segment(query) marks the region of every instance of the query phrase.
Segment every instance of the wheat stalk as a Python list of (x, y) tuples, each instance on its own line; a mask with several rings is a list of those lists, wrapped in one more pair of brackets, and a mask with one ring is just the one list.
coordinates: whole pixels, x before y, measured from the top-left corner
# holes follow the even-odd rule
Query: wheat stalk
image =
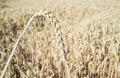
[(43, 16), (43, 17), (48, 19), (51, 23), (53, 26), (55, 30), (55, 32), (58, 38), (58, 44), (60, 45), (62, 54), (63, 54), (63, 58), (62, 61), (65, 61), (66, 59), (66, 55), (65, 46), (63, 42), (63, 36), (62, 38), (63, 32), (62, 34), (61, 28), (58, 21), (55, 17), (51, 12), (44, 10), (39, 11), (38, 13), (34, 13), (36, 14), (32, 16), (27, 23), (24, 29), (17, 40), (14, 46), (14, 48), (13, 48), (11, 53), (7, 61), (2, 73), (0, 77), (1, 78), (3, 78), (8, 66), (10, 62), (11, 61), (16, 49), (19, 42), (22, 37), (27, 29), (30, 25), (33, 19), (38, 16)]

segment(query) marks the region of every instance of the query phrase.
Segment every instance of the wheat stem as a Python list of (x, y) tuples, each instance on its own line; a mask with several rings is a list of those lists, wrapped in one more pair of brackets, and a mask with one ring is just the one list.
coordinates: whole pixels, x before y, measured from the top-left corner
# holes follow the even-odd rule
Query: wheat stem
[(36, 15), (32, 16), (26, 25), (23, 31), (20, 35), (15, 44), (13, 49), (12, 50), (11, 54), (8, 59), (8, 61), (7, 61), (2, 73), (0, 77), (1, 78), (3, 78), (7, 68), (15, 52), (17, 46), (20, 40), (29, 26), (35, 16)]

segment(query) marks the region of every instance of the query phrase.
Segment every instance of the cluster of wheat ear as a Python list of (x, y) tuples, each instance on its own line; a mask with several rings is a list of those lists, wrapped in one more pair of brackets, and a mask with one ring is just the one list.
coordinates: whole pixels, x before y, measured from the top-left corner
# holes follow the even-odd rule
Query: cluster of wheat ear
[(66, 60), (66, 55), (65, 44), (64, 44), (62, 35), (63, 35), (61, 28), (61, 27), (58, 20), (56, 18), (51, 12), (45, 10), (41, 10), (37, 13), (34, 13), (36, 14), (32, 16), (26, 25), (24, 29), (17, 40), (14, 46), (14, 48), (13, 48), (11, 53), (8, 59), (8, 61), (7, 61), (2, 73), (0, 78), (3, 78), (7, 68), (13, 56), (17, 46), (20, 40), (29, 26), (30, 26), (30, 24), (33, 20), (34, 19), (37, 17), (42, 17), (49, 20), (50, 22), (53, 26), (55, 30), (55, 33), (58, 38), (58, 45), (60, 45), (61, 52), (63, 56), (61, 60), (63, 62), (67, 61)]

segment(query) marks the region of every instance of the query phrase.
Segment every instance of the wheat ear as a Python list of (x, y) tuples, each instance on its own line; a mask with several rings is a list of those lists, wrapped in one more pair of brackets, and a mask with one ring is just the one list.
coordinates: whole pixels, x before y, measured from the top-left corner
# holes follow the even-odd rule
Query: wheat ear
[(56, 18), (51, 12), (45, 10), (41, 10), (40, 12), (39, 10), (38, 16), (42, 16), (49, 20), (50, 22), (53, 26), (55, 30), (55, 33), (58, 39), (58, 45), (60, 45), (62, 56), (63, 54), (62, 61), (64, 61), (66, 60), (66, 54), (65, 45), (63, 41), (63, 33), (61, 29), (61, 27), (58, 20)]

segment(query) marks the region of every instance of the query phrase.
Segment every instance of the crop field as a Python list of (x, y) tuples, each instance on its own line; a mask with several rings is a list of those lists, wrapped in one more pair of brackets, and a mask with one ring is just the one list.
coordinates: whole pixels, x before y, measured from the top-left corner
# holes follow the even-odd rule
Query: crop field
[[(120, 0), (0, 0), (0, 78), (120, 78)], [(24, 31), (23, 31), (28, 25), (29, 27)], [(32, 21), (32, 17), (34, 17)], [(11, 56), (12, 54), (13, 52), (13, 56)]]

